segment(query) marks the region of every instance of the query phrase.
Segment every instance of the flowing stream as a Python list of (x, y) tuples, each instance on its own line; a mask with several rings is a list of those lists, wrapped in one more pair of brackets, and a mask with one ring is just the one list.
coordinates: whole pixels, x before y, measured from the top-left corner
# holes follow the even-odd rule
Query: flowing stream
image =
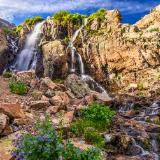
[(109, 97), (109, 96), (106, 90), (99, 84), (90, 76), (86, 74), (85, 73), (85, 69), (82, 57), (81, 56), (77, 51), (74, 45), (74, 42), (79, 34), (86, 25), (87, 23), (87, 18), (86, 20), (85, 18), (84, 23), (74, 34), (72, 38), (68, 47), (71, 49), (71, 72), (75, 73), (76, 71), (77, 66), (75, 65), (76, 61), (76, 56), (78, 59), (79, 65), (81, 77), (82, 79), (83, 80), (89, 83), (91, 88), (103, 94), (102, 95), (102, 96), (106, 96)]
[[(138, 130), (131, 127), (123, 128), (122, 129), (127, 135), (132, 136), (133, 140), (133, 147), (141, 149), (140, 150), (140, 155), (142, 158), (148, 156), (148, 155), (152, 156), (152, 159), (155, 160), (160, 160), (160, 144), (158, 143), (159, 139), (159, 134), (157, 129), (160, 129), (160, 126), (156, 124), (155, 123), (154, 118), (155, 118), (159, 117), (160, 109), (160, 102), (155, 102), (150, 106), (144, 107), (132, 118), (129, 119), (135, 121), (143, 125), (144, 128), (146, 128), (143, 134), (142, 131), (138, 131)], [(142, 145), (137, 141), (137, 136), (134, 134), (139, 132), (143, 136), (148, 135), (149, 137), (149, 139), (150, 145), (148, 149), (144, 149)], [(130, 107), (126, 106), (125, 108), (124, 106), (119, 109), (119, 112), (122, 113), (122, 114), (130, 111), (133, 110), (133, 104), (129, 104)], [(149, 129), (151, 128), (156, 128), (154, 129)]]
[(18, 54), (14, 68), (19, 71), (22, 71), (31, 69), (35, 69), (37, 60), (37, 45), (39, 41), (41, 33), (42, 33), (42, 27), (44, 23), (44, 21), (41, 22), (36, 24), (32, 33), (28, 35), (25, 43), (24, 49)]

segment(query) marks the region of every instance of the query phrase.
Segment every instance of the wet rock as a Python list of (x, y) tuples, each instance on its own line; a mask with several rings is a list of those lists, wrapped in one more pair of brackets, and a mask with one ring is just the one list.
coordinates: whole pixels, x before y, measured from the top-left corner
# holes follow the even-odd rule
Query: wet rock
[(94, 97), (97, 102), (102, 103), (107, 105), (111, 104), (112, 100), (112, 98), (111, 98), (106, 94), (95, 92), (94, 93)]
[(49, 101), (43, 101), (39, 100), (41, 101), (32, 101), (30, 106), (32, 110), (33, 109), (37, 110), (41, 109), (45, 109), (50, 106), (50, 105)]
[(131, 146), (129, 145), (132, 145), (132, 141), (133, 143), (132, 138), (133, 137), (126, 135), (119, 135), (119, 144), (122, 148), (123, 146), (123, 149), (127, 149)]
[(119, 155), (115, 157), (114, 160), (142, 160), (141, 157), (136, 156), (132, 157), (127, 156), (123, 155)]
[(90, 91), (90, 89), (88, 85), (76, 75), (74, 74), (72, 74), (68, 76), (65, 82), (66, 89), (67, 88), (69, 88), (75, 96), (77, 98), (82, 98), (86, 96)]

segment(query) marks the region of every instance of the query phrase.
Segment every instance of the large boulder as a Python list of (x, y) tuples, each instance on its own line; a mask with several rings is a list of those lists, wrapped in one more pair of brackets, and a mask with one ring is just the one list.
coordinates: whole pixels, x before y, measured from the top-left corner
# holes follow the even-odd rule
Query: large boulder
[(26, 116), (22, 109), (21, 108), (20, 104), (13, 104), (7, 103), (3, 103), (1, 104), (0, 105), (0, 113), (2, 113), (8, 116), (9, 118), (14, 119), (25, 119), (26, 117)]
[(81, 78), (74, 74), (72, 74), (68, 76), (65, 82), (65, 85), (67, 89), (68, 87), (71, 91), (76, 97), (77, 98), (82, 98), (86, 96), (86, 95), (90, 93), (90, 89), (87, 83), (81, 79)]
[(43, 60), (44, 70), (44, 75), (49, 77), (52, 78), (61, 78), (65, 77), (68, 71), (67, 59), (67, 55), (65, 50), (65, 46), (62, 45), (60, 41), (56, 40), (55, 40), (42, 45)]

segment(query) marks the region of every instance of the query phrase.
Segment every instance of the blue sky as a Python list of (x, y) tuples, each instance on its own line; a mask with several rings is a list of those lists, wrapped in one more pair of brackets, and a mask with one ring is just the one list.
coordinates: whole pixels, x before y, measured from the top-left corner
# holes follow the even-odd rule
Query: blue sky
[(45, 18), (48, 16), (52, 15), (57, 12), (63, 10), (70, 11), (74, 13), (82, 13), (87, 15), (93, 12), (94, 12), (100, 8), (114, 9), (118, 9), (121, 11), (123, 18), (123, 22), (125, 23), (129, 23), (133, 24), (134, 23), (146, 14), (150, 12), (151, 9), (160, 4), (160, 0), (0, 0), (0, 18), (2, 18), (18, 25), (19, 24), (24, 21), (25, 18), (31, 17), (37, 15), (43, 16)]

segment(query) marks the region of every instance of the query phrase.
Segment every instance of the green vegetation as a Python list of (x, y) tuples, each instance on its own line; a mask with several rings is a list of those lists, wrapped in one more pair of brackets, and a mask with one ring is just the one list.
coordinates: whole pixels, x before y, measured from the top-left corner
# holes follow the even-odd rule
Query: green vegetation
[(44, 18), (40, 16), (35, 16), (31, 18), (27, 18), (25, 21), (25, 23), (29, 25), (33, 25), (37, 23), (38, 22), (40, 22), (44, 20)]
[(20, 24), (15, 30), (16, 33), (19, 33), (23, 28), (22, 24), (21, 26)]
[(85, 15), (77, 14), (71, 14), (70, 12), (63, 11), (59, 12), (55, 14), (54, 13), (53, 20), (60, 24), (64, 26), (70, 22), (73, 22), (75, 24), (81, 24), (84, 18), (86, 18), (86, 16)]
[(12, 73), (8, 71), (3, 72), (3, 75), (1, 75), (5, 78), (9, 78), (12, 77)]
[(148, 31), (152, 33), (153, 32), (159, 32), (159, 28), (153, 28)]
[(78, 148), (74, 147), (72, 143), (68, 141), (64, 143), (63, 139), (53, 127), (51, 119), (47, 116), (44, 121), (38, 121), (35, 126), (32, 130), (32, 132), (26, 132), (23, 134), (17, 137), (13, 144), (14, 145), (13, 154), (14, 158), (18, 159), (35, 160), (49, 160), (53, 159), (56, 160), (60, 159), (60, 157), (64, 160), (101, 160), (101, 154), (99, 149), (93, 148), (88, 149), (83, 151)]
[(88, 22), (90, 22), (97, 18), (101, 20), (103, 20), (105, 15), (107, 12), (107, 10), (103, 8), (100, 9), (96, 12), (92, 14), (88, 17)]
[(138, 84), (137, 87), (138, 90), (140, 91), (144, 90), (144, 88), (143, 84)]
[(9, 85), (10, 90), (11, 92), (19, 95), (23, 95), (27, 93), (27, 86), (23, 83), (19, 81), (15, 82), (11, 82)]
[(66, 45), (68, 45), (70, 41), (70, 38), (69, 37), (65, 37), (63, 41)]
[(105, 142), (104, 138), (103, 138), (98, 131), (93, 128), (86, 128), (85, 133), (84, 131), (84, 136), (86, 141), (93, 144), (97, 147), (100, 148), (104, 148), (105, 146)]
[(5, 34), (9, 34), (14, 35), (17, 33), (14, 31), (15, 30), (10, 28), (4, 27), (3, 30), (5, 33)]
[(77, 136), (84, 136), (85, 140), (91, 143), (100, 148), (103, 148), (105, 144), (104, 139), (101, 135), (100, 132), (106, 130), (107, 128), (111, 123), (112, 119), (115, 114), (115, 111), (111, 111), (110, 108), (102, 104), (95, 103), (93, 103), (84, 109), (83, 109), (80, 111), (81, 117), (71, 124), (71, 131)]

